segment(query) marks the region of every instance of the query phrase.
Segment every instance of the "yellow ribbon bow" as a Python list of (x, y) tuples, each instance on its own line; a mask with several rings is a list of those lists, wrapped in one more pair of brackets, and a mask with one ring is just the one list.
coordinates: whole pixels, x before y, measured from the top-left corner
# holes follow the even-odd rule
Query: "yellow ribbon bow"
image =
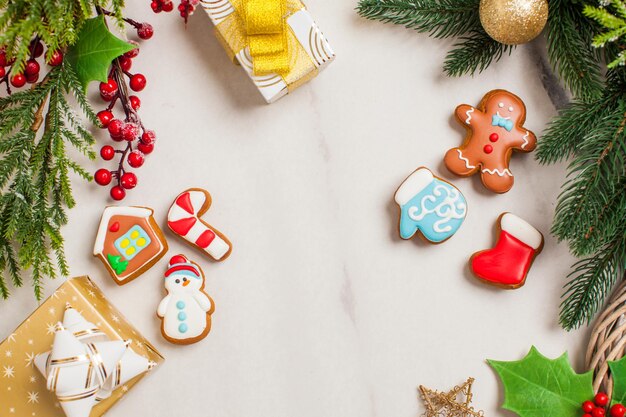
[(286, 8), (287, 0), (244, 0), (242, 13), (248, 45), (253, 62), (253, 70), (255, 75), (266, 75), (272, 73), (283, 75), (287, 74), (291, 70), (289, 47), (287, 36)]

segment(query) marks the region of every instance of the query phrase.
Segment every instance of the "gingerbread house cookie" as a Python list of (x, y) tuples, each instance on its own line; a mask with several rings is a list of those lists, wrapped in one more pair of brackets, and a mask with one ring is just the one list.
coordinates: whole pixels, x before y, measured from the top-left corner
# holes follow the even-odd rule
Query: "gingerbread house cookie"
[(155, 264), (167, 251), (168, 247), (162, 232), (153, 217), (153, 210), (145, 207), (116, 207), (112, 206), (105, 209), (101, 219), (94, 247), (93, 254), (101, 260), (117, 284), (123, 285), (133, 280)]

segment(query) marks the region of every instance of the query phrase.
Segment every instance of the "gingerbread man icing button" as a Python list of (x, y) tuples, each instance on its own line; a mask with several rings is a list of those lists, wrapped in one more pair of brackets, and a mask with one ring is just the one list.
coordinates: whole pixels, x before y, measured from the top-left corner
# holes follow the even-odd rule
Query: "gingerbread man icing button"
[(449, 150), (444, 157), (444, 162), (447, 168), (454, 174), (465, 177), (480, 172), (482, 183), (490, 190), (497, 193), (504, 193), (512, 189), (514, 178), (509, 166), (510, 159), (513, 151), (524, 152), (530, 152), (536, 148), (536, 137), (534, 133), (523, 126), (525, 121), (526, 113), (526, 107), (520, 98), (505, 90), (492, 90), (486, 94), (476, 108), (466, 104), (459, 105), (456, 109), (455, 114), (458, 121), (466, 128), (467, 132), (464, 142), (461, 146)]

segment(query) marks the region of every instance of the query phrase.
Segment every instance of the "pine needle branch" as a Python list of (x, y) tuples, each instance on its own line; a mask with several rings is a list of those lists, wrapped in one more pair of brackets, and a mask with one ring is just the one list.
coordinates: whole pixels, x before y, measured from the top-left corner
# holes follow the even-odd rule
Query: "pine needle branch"
[(67, 102), (67, 96), (72, 95), (85, 107), (88, 118), (95, 119), (72, 69), (68, 64), (64, 63), (49, 72), (44, 80), (31, 89), (18, 92), (0, 99), (0, 188), (4, 190), (0, 197), (0, 297), (7, 298), (9, 294), (6, 275), (16, 287), (22, 286), (21, 272), (30, 268), (34, 293), (39, 300), (42, 295), (42, 282), (45, 276), (54, 278), (58, 271), (65, 276), (69, 271), (63, 252), (63, 239), (59, 230), (67, 221), (66, 208), (74, 207), (69, 175), (70, 171), (76, 171), (83, 175), (89, 177), (76, 163), (68, 158), (67, 143), (89, 158), (95, 157), (91, 148), (95, 139), (83, 128), (77, 128), (82, 124)]
[(551, 0), (547, 28), (547, 43), (548, 53), (551, 63), (562, 79), (576, 97), (585, 101), (596, 99), (601, 96), (603, 87), (599, 59), (591, 47), (593, 28), (590, 21), (582, 14), (582, 7), (575, 4), (568, 0)]
[(575, 264), (565, 291), (561, 305), (560, 324), (568, 331), (579, 327), (584, 324), (589, 324), (599, 308), (604, 302), (614, 285), (624, 274), (624, 259), (626, 255), (625, 236), (626, 230), (623, 226), (615, 234), (614, 238), (596, 255), (580, 261)]
[[(609, 0), (607, 5), (603, 7), (598, 7), (586, 5), (583, 10), (584, 15), (592, 19), (603, 27), (604, 32), (595, 35), (593, 39), (593, 46), (597, 48), (605, 47), (609, 43), (614, 43), (620, 45), (621, 47), (617, 54), (608, 64), (608, 68), (614, 68), (618, 66), (622, 66), (626, 64), (626, 52), (623, 48), (626, 35), (626, 3), (622, 0)], [(612, 14), (610, 10), (614, 11)]]
[(485, 70), (492, 62), (497, 61), (505, 54), (510, 54), (515, 46), (501, 44), (495, 41), (481, 28), (475, 30), (468, 35), (460, 38), (460, 42), (456, 43), (453, 48), (446, 57), (444, 64), (444, 72), (449, 76), (459, 76), (467, 74), (472, 76)]
[(83, 0), (79, 1), (71, 0), (52, 1), (46, 0), (9, 1), (5, 0), (0, 3), (0, 43), (4, 48), (9, 59), (16, 59), (11, 71), (15, 74), (23, 71), (26, 60), (31, 56), (30, 43), (32, 39), (40, 39), (48, 48), (46, 57), (50, 58), (55, 51), (62, 50), (75, 43), (83, 23), (94, 14), (96, 6), (110, 7), (117, 12), (113, 14), (119, 26), (123, 28), (123, 22), (121, 18), (121, 10), (124, 4), (124, 0)]
[(413, 29), (421, 33), (427, 33), (436, 38), (443, 38), (461, 35), (480, 28), (480, 21), (478, 15), (479, 0), (361, 0), (357, 7), (357, 11), (360, 16), (373, 20), (402, 25), (409, 29)]

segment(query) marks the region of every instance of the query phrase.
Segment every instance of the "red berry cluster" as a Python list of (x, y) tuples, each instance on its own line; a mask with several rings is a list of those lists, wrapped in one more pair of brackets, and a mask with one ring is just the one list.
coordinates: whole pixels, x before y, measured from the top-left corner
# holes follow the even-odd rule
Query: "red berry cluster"
[[(142, 166), (146, 155), (153, 151), (156, 137), (154, 132), (145, 128), (137, 112), (141, 105), (140, 99), (135, 95), (129, 95), (128, 87), (134, 92), (142, 91), (146, 85), (146, 79), (143, 74), (130, 72), (134, 58), (140, 53), (137, 47), (112, 61), (108, 81), (100, 83), (99, 89), (101, 98), (109, 104), (107, 108), (97, 113), (100, 125), (103, 129), (107, 129), (112, 141), (122, 145), (117, 149), (110, 145), (103, 146), (100, 151), (100, 155), (104, 161), (109, 161), (119, 155), (117, 168), (113, 170), (102, 168), (97, 170), (94, 176), (96, 183), (103, 186), (107, 186), (113, 182), (110, 194), (114, 200), (122, 200), (126, 195), (126, 191), (134, 188), (137, 184), (137, 176), (132, 172), (127, 171), (126, 164), (132, 168), (138, 168)], [(124, 111), (124, 118), (116, 118), (112, 110), (116, 104)], [(144, 22), (139, 27), (129, 22), (136, 27), (140, 37), (140, 28), (152, 27)], [(125, 83), (128, 78), (128, 86)]]
[[(181, 0), (179, 5), (177, 9), (182, 17), (186, 23), (189, 17), (195, 10), (195, 9), (200, 2), (200, 0)], [(173, 10), (173, 0), (151, 0), (151, 6), (152, 10), (156, 13), (160, 13), (161, 11), (168, 12)]]
[[(582, 405), (582, 409), (584, 413), (583, 417), (603, 417), (607, 416), (607, 412), (606, 408), (609, 403), (609, 397), (604, 393), (600, 392), (594, 396), (593, 401), (585, 401)], [(623, 405), (618, 403), (611, 406), (608, 412), (610, 417), (624, 417), (626, 414), (626, 407)]]
[[(39, 81), (41, 66), (37, 59), (43, 55), (44, 51), (44, 47), (41, 41), (36, 37), (30, 42), (29, 46), (30, 56), (26, 63), (23, 71), (10, 76), (12, 67), (15, 61), (8, 59), (5, 50), (0, 48), (0, 83), (5, 83), (9, 94), (11, 93), (9, 84), (16, 88), (20, 88), (24, 86), (28, 83), (33, 84)], [(63, 60), (63, 55), (61, 51), (54, 51), (46, 61), (49, 66), (60, 66)]]

